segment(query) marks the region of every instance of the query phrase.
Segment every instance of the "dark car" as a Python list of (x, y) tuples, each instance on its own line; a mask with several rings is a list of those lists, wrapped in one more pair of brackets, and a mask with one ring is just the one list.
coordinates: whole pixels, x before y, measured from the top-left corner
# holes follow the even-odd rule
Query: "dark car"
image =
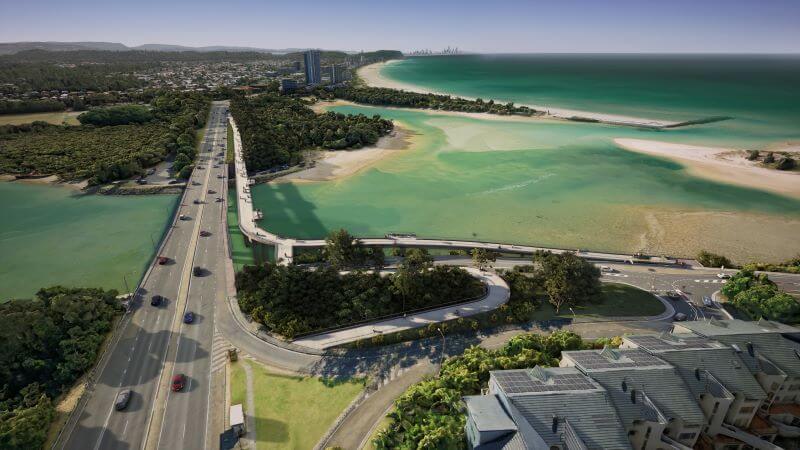
[(215, 202), (223, 202), (223, 198), (221, 197), (217, 197), (215, 200)]
[(193, 323), (194, 319), (194, 315), (193, 312), (189, 311), (184, 314), (183, 322), (186, 324), (190, 324)]
[(211, 189), (209, 189), (208, 192), (208, 194), (214, 194), (217, 192)]
[(164, 298), (163, 297), (163, 296), (156, 294), (158, 295), (153, 295), (151, 299), (151, 305), (154, 306), (160, 306), (162, 303)]
[(114, 406), (116, 410), (124, 410), (128, 406), (132, 393), (130, 389), (125, 389), (121, 391), (117, 395)]
[(201, 204), (201, 201), (197, 199), (196, 199), (192, 201), (194, 202), (192, 203), (197, 204)]
[(199, 234), (200, 234), (201, 237), (206, 237), (211, 236), (211, 234), (210, 232), (205, 230), (201, 230)]
[(158, 256), (157, 261), (157, 262), (159, 265), (163, 265), (167, 264), (170, 260), (171, 259), (165, 256)]
[(196, 276), (201, 276), (204, 274), (204, 270), (202, 267), (198, 266), (194, 266), (193, 271), (193, 275)]
[(177, 392), (182, 390), (185, 386), (186, 380), (186, 376), (183, 374), (177, 374), (173, 376), (172, 381), (171, 388), (173, 392)]

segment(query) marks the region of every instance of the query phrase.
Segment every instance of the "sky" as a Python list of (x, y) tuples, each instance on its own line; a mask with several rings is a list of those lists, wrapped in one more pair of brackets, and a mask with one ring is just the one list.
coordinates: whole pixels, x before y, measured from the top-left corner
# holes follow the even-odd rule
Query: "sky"
[(677, 53), (800, 53), (800, 0), (493, 0), (407, 0), (403, 1), (367, 0), (214, 0), (0, 0), (0, 42), (31, 41), (96, 41), (119, 42), (130, 46), (152, 43), (198, 46), (215, 45), (248, 46), (263, 48), (316, 48), (350, 50), (396, 49), (406, 51), (418, 49), (440, 49), (451, 46), (470, 51), (490, 53), (591, 52)]

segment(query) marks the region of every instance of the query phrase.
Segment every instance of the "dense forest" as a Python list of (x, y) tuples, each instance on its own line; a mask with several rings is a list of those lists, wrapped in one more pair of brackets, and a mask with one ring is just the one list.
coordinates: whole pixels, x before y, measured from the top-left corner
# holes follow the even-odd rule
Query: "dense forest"
[(375, 144), (379, 138), (392, 130), (393, 124), (377, 115), (370, 117), (362, 115), (347, 115), (331, 112), (317, 114), (309, 108), (307, 102), (301, 99), (269, 93), (253, 97), (235, 97), (231, 102), (230, 110), (237, 123), (242, 138), (244, 158), (249, 171), (254, 172), (261, 171), (285, 164), (298, 164), (302, 159), (301, 150), (319, 147), (335, 150), (361, 147)]
[(47, 99), (43, 99), (41, 100), (24, 100), (16, 101), (0, 100), (0, 114), (12, 114), (35, 113), (43, 112), (62, 111), (66, 109), (65, 103), (57, 100)]
[(373, 273), (355, 271), (343, 274), (332, 267), (321, 267), (316, 270), (309, 270), (295, 265), (285, 266), (267, 263), (259, 266), (246, 266), (235, 276), (240, 308), (270, 330), (288, 338), (321, 329), (347, 325), (352, 323), (402, 312), (404, 304), (407, 311), (480, 296), (484, 291), (482, 284), (462, 269), (449, 266), (437, 266), (429, 269), (383, 276)]
[(383, 106), (390, 106), (466, 112), (481, 112), (502, 115), (516, 115), (531, 116), (537, 112), (525, 106), (516, 106), (513, 102), (505, 104), (496, 103), (492, 100), (486, 101), (481, 99), (471, 100), (446, 95), (418, 93), (386, 88), (362, 87), (341, 87), (333, 90), (331, 95), (321, 91), (317, 93), (322, 97), (330, 95), (336, 98), (352, 101), (358, 103)]
[(141, 67), (131, 64), (124, 64), (104, 65), (100, 64), (60, 65), (49, 63), (6, 63), (2, 61), (10, 56), (0, 57), (0, 93), (18, 93), (30, 91), (53, 90), (84, 91), (108, 91), (144, 87), (146, 83), (129, 74)]
[(153, 115), (147, 107), (138, 105), (122, 105), (103, 108), (96, 108), (79, 115), (78, 118), (81, 124), (103, 126), (137, 124), (141, 124), (149, 122), (154, 119)]
[[(100, 184), (141, 174), (145, 168), (162, 161), (166, 155), (172, 152), (183, 153), (193, 161), (195, 154), (195, 129), (204, 126), (209, 106), (208, 97), (198, 93), (165, 92), (154, 98), (149, 114), (154, 118), (151, 122), (139, 125), (100, 126), (86, 125), (70, 127), (36, 124), (27, 127), (19, 126), (0, 127), (0, 173), (23, 175), (46, 175), (55, 174), (64, 180), (88, 179), (90, 184)], [(89, 117), (99, 117), (95, 113)]]
[(75, 381), (93, 365), (102, 342), (120, 309), (116, 291), (105, 291), (101, 289), (52, 287), (40, 290), (34, 300), (13, 300), (0, 304), (0, 373), (0, 449), (24, 450), (41, 448), (55, 414), (54, 400), (73, 385)]
[(401, 449), (467, 449), (462, 396), (480, 394), (482, 389), (487, 387), (490, 371), (512, 369), (531, 368), (537, 365), (546, 367), (558, 365), (562, 351), (579, 350), (602, 346), (608, 342), (584, 342), (579, 335), (566, 331), (557, 331), (547, 336), (536, 334), (524, 334), (513, 337), (502, 348), (491, 350), (475, 346), (468, 349), (461, 355), (447, 359), (442, 365), (438, 376), (413, 385), (395, 401), (393, 410), (388, 415), (391, 421), (387, 428), (379, 433), (374, 441), (375, 447), (380, 450)]

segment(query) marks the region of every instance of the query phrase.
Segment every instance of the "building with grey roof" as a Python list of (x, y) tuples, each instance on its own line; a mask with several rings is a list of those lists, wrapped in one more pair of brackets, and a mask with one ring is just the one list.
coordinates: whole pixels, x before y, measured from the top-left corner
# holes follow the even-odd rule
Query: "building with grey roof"
[(677, 324), (673, 333), (691, 333), (716, 340), (736, 348), (749, 369), (767, 394), (767, 399), (761, 405), (761, 409), (766, 412), (774, 405), (800, 403), (800, 329), (776, 322), (763, 320), (756, 322), (736, 320), (712, 320), (688, 322)]
[(638, 349), (623, 349), (617, 350), (606, 348), (602, 350), (569, 351), (562, 353), (561, 367), (574, 367), (603, 386), (609, 394), (627, 430), (635, 448), (652, 449), (664, 448), (665, 443), (692, 447), (699, 437), (705, 422), (705, 417), (690, 390), (683, 381), (677, 369), (662, 359)]
[(495, 371), (490, 373), (488, 395), (464, 397), (468, 414), (466, 428), (467, 439), (471, 447), (479, 450), (510, 449), (562, 450), (585, 449), (628, 449), (632, 448), (623, 426), (605, 390), (600, 385), (573, 368), (546, 368), (537, 367), (530, 369)]
[[(765, 435), (760, 428), (755, 430), (747, 437), (744, 430), (749, 428), (761, 403), (766, 399), (767, 395), (740, 356), (741, 352), (726, 344), (693, 334), (664, 334), (660, 336), (650, 335), (635, 335), (623, 337), (623, 348), (643, 350), (666, 361), (676, 368), (696, 399), (706, 418), (706, 425), (703, 431), (704, 437), (713, 448), (731, 448), (731, 439), (750, 445), (761, 440), (772, 441), (775, 437), (775, 428)], [(767, 443), (761, 443), (761, 448), (768, 448)]]

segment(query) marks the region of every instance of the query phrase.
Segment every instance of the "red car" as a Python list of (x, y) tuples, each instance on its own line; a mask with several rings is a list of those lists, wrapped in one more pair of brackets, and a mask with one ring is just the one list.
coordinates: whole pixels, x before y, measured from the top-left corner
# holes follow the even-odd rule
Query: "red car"
[(171, 388), (173, 392), (177, 392), (182, 390), (184, 388), (186, 381), (186, 376), (183, 374), (177, 374), (173, 376)]

